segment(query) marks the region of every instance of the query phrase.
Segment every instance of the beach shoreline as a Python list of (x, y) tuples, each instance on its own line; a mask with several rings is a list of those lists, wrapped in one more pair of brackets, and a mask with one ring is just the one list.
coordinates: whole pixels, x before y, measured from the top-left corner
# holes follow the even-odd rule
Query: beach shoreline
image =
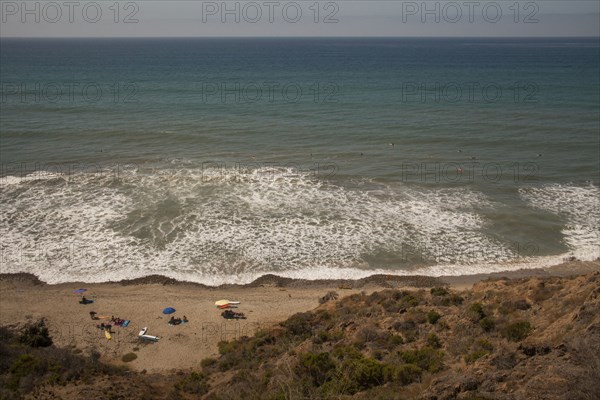
[[(95, 351), (101, 353), (101, 360), (123, 366), (122, 355), (133, 352), (138, 358), (126, 364), (133, 370), (157, 373), (198, 368), (202, 359), (218, 356), (218, 341), (237, 339), (243, 336), (251, 336), (261, 329), (269, 329), (296, 313), (309, 311), (319, 307), (319, 298), (333, 290), (342, 297), (356, 293), (392, 289), (418, 290), (439, 286), (449, 286), (457, 290), (466, 290), (478, 282), (490, 279), (586, 275), (600, 270), (600, 260), (587, 262), (573, 261), (546, 268), (438, 278), (417, 276), (376, 275), (358, 280), (309, 281), (283, 278), (268, 274), (247, 285), (223, 285), (214, 287), (157, 276), (115, 282), (95, 283), (69, 282), (57, 284), (46, 284), (30, 274), (0, 274), (0, 281), (0, 325), (16, 327), (44, 318), (56, 345), (60, 347), (71, 347), (82, 352)], [(237, 311), (244, 312), (248, 319), (227, 320), (220, 316), (222, 310), (216, 309), (214, 301), (224, 299), (242, 301)], [(111, 316), (132, 320), (128, 328), (113, 327), (111, 340), (106, 339), (104, 333), (95, 326), (109, 320)], [(161, 313), (166, 306), (176, 308), (175, 318), (185, 316), (190, 320), (186, 324), (175, 326), (168, 325), (169, 316)], [(158, 343), (141, 343), (137, 334), (143, 327), (148, 327), (148, 334), (161, 337)], [(79, 304), (80, 296), (73, 291), (86, 288), (84, 295), (95, 303), (87, 305)], [(93, 310), (106, 319), (92, 320), (89, 314)]]
[(190, 281), (177, 279), (163, 275), (154, 274), (132, 279), (124, 279), (117, 281), (89, 282), (75, 280), (56, 283), (46, 283), (34, 274), (25, 272), (11, 273), (0, 273), (0, 282), (25, 282), (35, 285), (49, 286), (72, 285), (93, 285), (116, 284), (125, 286), (146, 285), (152, 284), (185, 286), (209, 289), (255, 288), (265, 286), (307, 288), (315, 288), (337, 286), (345, 286), (357, 288), (376, 286), (381, 288), (403, 286), (412, 288), (439, 286), (449, 286), (460, 289), (468, 287), (480, 281), (487, 279), (510, 278), (509, 279), (550, 276), (569, 276), (580, 275), (600, 270), (600, 258), (592, 261), (566, 260), (561, 263), (545, 267), (512, 269), (504, 271), (472, 274), (435, 276), (417, 275), (373, 274), (359, 279), (305, 279), (285, 277), (270, 273), (261, 276), (251, 282), (242, 284), (238, 283), (211, 285)]

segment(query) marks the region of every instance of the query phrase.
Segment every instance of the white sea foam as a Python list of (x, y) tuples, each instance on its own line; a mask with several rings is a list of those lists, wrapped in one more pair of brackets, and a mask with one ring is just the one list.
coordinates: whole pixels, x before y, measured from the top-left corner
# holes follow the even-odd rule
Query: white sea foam
[(593, 260), (600, 257), (600, 189), (593, 185), (581, 186), (554, 184), (541, 187), (529, 188), (522, 188), (519, 192), (522, 198), (532, 206), (552, 213), (564, 219), (564, 227), (562, 231), (566, 244), (570, 247), (571, 255), (583, 260)]
[[(509, 247), (484, 233), (488, 221), (475, 210), (492, 206), (488, 197), (467, 187), (447, 189), (411, 188), (404, 186), (374, 188), (371, 182), (347, 188), (317, 179), (313, 175), (288, 168), (261, 168), (251, 169), (202, 169), (184, 168), (159, 170), (148, 173), (132, 170), (116, 179), (113, 175), (81, 174), (64, 178), (39, 174), (42, 178), (7, 179), (0, 192), (1, 200), (2, 272), (30, 272), (51, 283), (79, 280), (92, 282), (133, 278), (156, 274), (213, 285), (224, 283), (247, 283), (267, 273), (306, 279), (355, 279), (378, 273), (438, 275), (456, 275), (545, 266), (547, 259), (520, 259)], [(598, 208), (591, 189), (552, 187), (522, 191), (523, 199), (552, 212), (559, 210), (571, 224), (563, 233), (576, 255), (590, 253), (590, 245), (597, 242), (597, 222), (591, 222), (583, 216), (598, 216)], [(584, 211), (568, 202), (569, 192), (585, 204)]]
[(65, 179), (65, 174), (40, 170), (33, 173), (18, 175), (20, 176), (8, 175), (0, 177), (0, 187), (5, 186), (17, 185), (24, 182), (42, 181), (46, 180), (57, 179)]

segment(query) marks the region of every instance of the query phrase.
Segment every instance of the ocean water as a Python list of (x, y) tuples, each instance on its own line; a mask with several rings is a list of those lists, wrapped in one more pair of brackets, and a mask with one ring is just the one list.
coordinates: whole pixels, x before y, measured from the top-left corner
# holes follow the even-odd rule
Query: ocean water
[(381, 38), (265, 39), (1, 39), (0, 188), (1, 272), (31, 272), (50, 282), (115, 280), (157, 274), (209, 284), (245, 283), (267, 273), (299, 278), (359, 278), (376, 273), (454, 275), (546, 266), (572, 256), (586, 261), (600, 257), (599, 133), (600, 129), (600, 46), (598, 38), (538, 39), (403, 39)]

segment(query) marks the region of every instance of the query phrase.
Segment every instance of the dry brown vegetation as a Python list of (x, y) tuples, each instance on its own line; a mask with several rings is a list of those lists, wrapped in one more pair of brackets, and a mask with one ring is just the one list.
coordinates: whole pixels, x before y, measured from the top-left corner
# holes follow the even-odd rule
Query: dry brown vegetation
[(366, 295), (357, 294), (323, 305), (313, 312), (296, 314), (281, 324), (279, 329), (259, 333), (256, 337), (220, 344), (220, 359), (205, 361), (204, 376), (210, 387), (206, 395), (207, 399), (264, 398), (272, 399), (371, 398), (476, 399), (596, 399), (600, 392), (600, 275), (596, 274), (571, 279), (557, 278), (503, 279), (478, 283), (472, 290), (460, 293), (441, 287), (417, 291), (388, 290)]

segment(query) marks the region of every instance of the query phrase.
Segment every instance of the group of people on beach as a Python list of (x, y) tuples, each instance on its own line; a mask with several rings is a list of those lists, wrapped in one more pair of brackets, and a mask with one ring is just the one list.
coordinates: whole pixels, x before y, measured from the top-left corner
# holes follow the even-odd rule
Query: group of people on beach
[[(110, 323), (105, 323), (103, 322), (96, 326), (98, 329), (112, 333), (110, 329), (114, 326), (127, 326), (130, 321), (114, 316), (110, 316)], [(94, 320), (105, 319), (109, 317), (98, 317), (96, 311), (90, 311), (89, 314), (91, 319)], [(84, 305), (93, 303), (93, 300), (89, 300), (83, 295), (79, 303)]]
[(183, 318), (176, 318), (173, 316), (172, 315), (168, 323), (170, 325), (178, 325), (183, 323), (187, 323), (188, 321), (187, 317), (184, 314)]
[[(111, 328), (114, 326), (124, 326), (123, 324), (128, 321), (115, 316), (111, 316), (110, 323), (105, 323), (103, 322), (95, 326), (104, 331), (111, 332)], [(221, 314), (222, 317), (226, 319), (246, 319), (245, 313), (240, 312), (236, 312), (230, 309), (225, 309)], [(182, 318), (176, 318), (172, 315), (167, 323), (172, 326), (190, 322), (185, 314)], [(96, 320), (108, 317), (98, 317), (96, 311), (90, 311), (89, 313), (91, 320)], [(89, 304), (94, 301), (89, 300), (83, 295), (79, 303), (82, 304)], [(226, 305), (228, 307), (234, 307), (236, 306)]]
[(103, 322), (100, 324), (95, 326), (99, 329), (103, 331), (107, 331), (111, 333), (114, 333), (112, 332), (111, 331), (112, 325), (110, 324), (106, 324)]

